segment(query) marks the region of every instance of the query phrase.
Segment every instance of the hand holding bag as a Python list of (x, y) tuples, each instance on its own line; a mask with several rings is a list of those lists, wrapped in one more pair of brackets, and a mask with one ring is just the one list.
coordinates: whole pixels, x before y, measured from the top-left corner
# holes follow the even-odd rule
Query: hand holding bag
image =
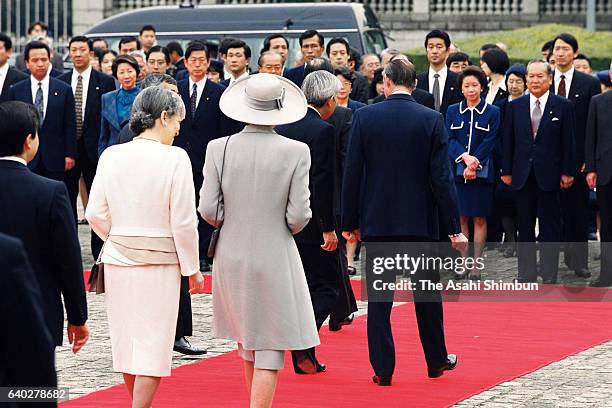
[[(224, 165), (226, 154), (227, 146), (231, 136), (229, 136), (226, 141), (224, 148), (223, 155), (222, 164), (219, 183), (219, 192), (215, 218), (215, 226), (217, 225), (218, 219), (219, 209), (221, 201), (222, 193), (222, 181), (223, 177)], [(215, 253), (218, 240), (222, 225), (214, 228), (213, 234), (212, 232), (210, 243), (207, 252), (207, 256), (210, 258), (214, 258)]]

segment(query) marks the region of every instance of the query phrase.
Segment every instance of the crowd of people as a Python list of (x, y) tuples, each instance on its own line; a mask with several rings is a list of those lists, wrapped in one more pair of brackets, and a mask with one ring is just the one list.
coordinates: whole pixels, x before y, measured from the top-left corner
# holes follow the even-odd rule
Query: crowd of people
[[(170, 375), (172, 351), (195, 355), (207, 353), (186, 340), (192, 335), (191, 294), (203, 292), (204, 272), (213, 272), (214, 335), (235, 340), (242, 358), (252, 407), (270, 407), (286, 351), (290, 351), (296, 374), (316, 374), (328, 370), (315, 354), (324, 321), (335, 332), (350, 324), (357, 307), (350, 283), (361, 242), (419, 242), (448, 241), (466, 257), (468, 240), (474, 241), (474, 257), (497, 245), (505, 257), (518, 257), (517, 282), (557, 283), (561, 242), (565, 262), (578, 278), (588, 279), (589, 194), (596, 189), (600, 224), (601, 272), (590, 286), (612, 286), (612, 215), (611, 91), (612, 70), (597, 79), (573, 35), (563, 32), (542, 48), (543, 58), (512, 65), (504, 44), (484, 44), (476, 65), (452, 43), (448, 33), (434, 29), (423, 40), (430, 67), (418, 75), (409, 57), (392, 48), (363, 56), (343, 38), (327, 39), (314, 29), (299, 36), (299, 57), (295, 64), (288, 60), (289, 42), (282, 34), (268, 35), (257, 58), (257, 72), (251, 72), (252, 49), (238, 37), (221, 40), (216, 60), (205, 42), (157, 44), (155, 28), (145, 24), (137, 37), (122, 37), (115, 52), (103, 38), (72, 37), (67, 47), (74, 69), (64, 73), (46, 39), (46, 25), (37, 22), (30, 27), (31, 40), (11, 67), (11, 38), (0, 32), (0, 234), (2, 272), (2, 322), (23, 335), (3, 337), (3, 354), (27, 342), (28, 363), (5, 356), (12, 365), (0, 375), (0, 385), (57, 385), (53, 364), (55, 347), (62, 344), (65, 307), (73, 353), (80, 351), (89, 337), (80, 245), (77, 234), (77, 199), (80, 193), (91, 230), (92, 261), (104, 263), (105, 300), (115, 371), (123, 373), (134, 407), (150, 407), (161, 377)], [(457, 355), (446, 353), (440, 294), (414, 304), (430, 378), (456, 367)], [(391, 386), (395, 357), (390, 321), (392, 299), (368, 304), (368, 343), (375, 384)], [(481, 279), (481, 271), (473, 270), (456, 278)], [(538, 267), (535, 241), (543, 243)]]

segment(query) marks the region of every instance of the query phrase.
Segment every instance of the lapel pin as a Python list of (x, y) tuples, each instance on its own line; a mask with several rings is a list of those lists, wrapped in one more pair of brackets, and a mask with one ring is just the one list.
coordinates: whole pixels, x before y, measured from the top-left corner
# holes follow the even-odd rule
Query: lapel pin
[(56, 92), (54, 92), (54, 95), (57, 96), (59, 94)]
[(578, 98), (579, 96), (579, 94), (576, 94), (575, 97)]
[(553, 111), (548, 112), (552, 115), (553, 113)]
[(101, 88), (97, 87), (94, 89), (98, 90)]
[(209, 101), (211, 99), (208, 97), (206, 97), (206, 100)]

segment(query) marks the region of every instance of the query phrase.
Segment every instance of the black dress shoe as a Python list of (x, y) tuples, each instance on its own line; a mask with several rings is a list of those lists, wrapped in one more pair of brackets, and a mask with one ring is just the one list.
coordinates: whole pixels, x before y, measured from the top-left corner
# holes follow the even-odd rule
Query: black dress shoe
[(605, 281), (598, 279), (597, 280), (590, 282), (590, 287), (608, 287), (612, 286), (612, 282)]
[(591, 273), (585, 268), (579, 268), (575, 270), (575, 275), (578, 277), (586, 278), (590, 278), (591, 277)]
[(318, 373), (327, 371), (326, 370), (326, 365), (317, 361), (316, 362), (316, 372)]
[(292, 359), (295, 373), (302, 375), (311, 374), (315, 374), (319, 372), (318, 361), (314, 360), (313, 358), (307, 350), (296, 350), (292, 352)]
[(378, 384), (380, 386), (391, 386), (392, 378), (392, 376), (380, 376), (374, 375), (372, 379), (374, 383)]
[(457, 356), (453, 354), (448, 354), (446, 362), (443, 366), (436, 368), (428, 368), (428, 377), (432, 378), (436, 378), (442, 376), (444, 371), (451, 370), (455, 369), (457, 362)]
[(352, 324), (353, 318), (354, 320), (354, 316), (355, 315), (351, 314), (352, 315), (338, 323), (332, 322), (330, 320), (329, 326), (329, 330), (332, 331), (338, 331), (342, 329), (342, 326)]
[(200, 271), (203, 272), (210, 272), (211, 270), (211, 266), (206, 259), (201, 259), (200, 262)]
[(202, 355), (207, 353), (207, 350), (198, 348), (193, 346), (187, 341), (185, 337), (182, 337), (175, 341), (173, 348), (174, 351), (186, 355)]

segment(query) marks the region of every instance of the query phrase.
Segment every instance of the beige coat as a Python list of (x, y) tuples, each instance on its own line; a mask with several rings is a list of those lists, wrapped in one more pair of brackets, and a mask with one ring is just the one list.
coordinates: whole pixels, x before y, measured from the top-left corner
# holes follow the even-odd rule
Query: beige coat
[[(216, 337), (234, 339), (248, 350), (286, 350), (305, 349), (319, 344), (312, 305), (302, 264), (292, 235), (302, 230), (312, 216), (309, 200), (308, 179), (310, 164), (310, 155), (307, 145), (282, 137), (268, 128), (249, 125), (241, 132), (232, 136), (228, 143), (222, 184), (223, 198), (219, 219), (223, 224), (216, 251), (213, 267), (213, 330)], [(227, 138), (221, 138), (208, 143), (204, 171), (204, 182), (200, 195), (199, 212), (207, 222), (214, 225), (224, 147)]]

